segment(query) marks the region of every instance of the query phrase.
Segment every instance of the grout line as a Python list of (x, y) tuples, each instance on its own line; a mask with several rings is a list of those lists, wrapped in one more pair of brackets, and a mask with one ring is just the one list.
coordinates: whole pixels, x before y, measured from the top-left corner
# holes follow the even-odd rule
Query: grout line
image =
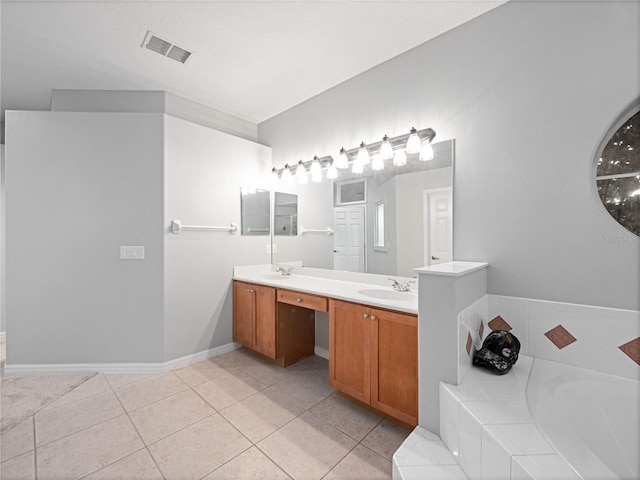
[(34, 478), (36, 479), (38, 478), (37, 463), (37, 454), (36, 441), (35, 420), (35, 414), (30, 417), (32, 418), (33, 438), (33, 444), (34, 460), (33, 458), (34, 464)]

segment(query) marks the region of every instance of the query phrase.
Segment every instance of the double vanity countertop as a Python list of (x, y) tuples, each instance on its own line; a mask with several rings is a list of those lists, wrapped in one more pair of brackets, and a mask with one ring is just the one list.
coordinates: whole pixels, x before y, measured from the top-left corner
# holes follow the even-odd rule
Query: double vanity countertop
[[(417, 283), (411, 283), (411, 291), (405, 292), (396, 291), (392, 287), (392, 282), (387, 276), (383, 275), (343, 272), (339, 272), (331, 270), (294, 266), (290, 275), (283, 275), (279, 272), (275, 271), (272, 265), (252, 265), (254, 266), (235, 267), (233, 279), (240, 281), (306, 293), (391, 310), (418, 315), (418, 306)], [(411, 278), (399, 277), (392, 277), (402, 283), (415, 280)]]

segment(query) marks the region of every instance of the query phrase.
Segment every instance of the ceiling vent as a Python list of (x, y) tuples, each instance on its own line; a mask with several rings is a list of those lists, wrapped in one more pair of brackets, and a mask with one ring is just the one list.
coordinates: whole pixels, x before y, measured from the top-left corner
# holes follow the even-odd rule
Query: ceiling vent
[(193, 52), (187, 50), (159, 37), (150, 31), (148, 31), (141, 46), (155, 52), (184, 64), (192, 56)]

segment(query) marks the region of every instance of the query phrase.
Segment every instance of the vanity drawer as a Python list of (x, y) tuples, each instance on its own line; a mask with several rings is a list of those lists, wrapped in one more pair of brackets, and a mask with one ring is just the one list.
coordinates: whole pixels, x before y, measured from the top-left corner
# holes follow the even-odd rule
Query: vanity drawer
[(327, 312), (328, 310), (328, 305), (327, 298), (311, 294), (287, 290), (279, 289), (277, 291), (277, 301), (283, 303), (300, 306), (306, 308), (312, 309), (313, 310)]

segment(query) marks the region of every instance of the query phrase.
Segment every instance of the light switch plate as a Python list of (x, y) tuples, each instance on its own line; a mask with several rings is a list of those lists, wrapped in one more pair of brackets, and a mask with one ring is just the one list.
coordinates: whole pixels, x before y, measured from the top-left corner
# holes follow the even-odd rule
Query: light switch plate
[(120, 259), (125, 260), (140, 260), (144, 259), (145, 254), (144, 256), (145, 246), (120, 246)]

